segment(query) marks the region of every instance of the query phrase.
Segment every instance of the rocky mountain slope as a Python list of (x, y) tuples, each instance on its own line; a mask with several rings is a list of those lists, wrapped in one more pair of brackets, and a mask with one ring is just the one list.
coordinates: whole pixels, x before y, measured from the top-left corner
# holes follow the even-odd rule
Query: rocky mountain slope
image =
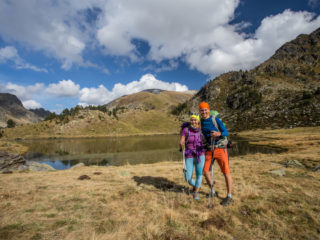
[(50, 121), (46, 121), (32, 125), (27, 125), (4, 130), (3, 137), (13, 139), (18, 137), (23, 138), (43, 138), (62, 137), (66, 138), (75, 137), (87, 137), (118, 136), (133, 135), (168, 134), (177, 133), (181, 122), (177, 117), (171, 114), (172, 109), (179, 104), (188, 100), (193, 96), (192, 92), (182, 93), (184, 92), (176, 92), (158, 90), (144, 91), (131, 95), (123, 96), (104, 106), (91, 107), (83, 108), (79, 106), (64, 112), (60, 115), (53, 117)]
[(28, 110), (34, 113), (38, 116), (44, 119), (44, 118), (50, 114), (51, 112), (47, 110), (46, 110), (43, 108), (39, 108), (35, 109), (30, 109)]
[(24, 108), (24, 107), (20, 100), (14, 95), (7, 93), (0, 93), (0, 127), (5, 127), (7, 126), (7, 122), (10, 118), (11, 119), (18, 124), (34, 123), (42, 120), (44, 119), (33, 112), (32, 112)]
[(313, 126), (320, 125), (320, 28), (309, 35), (303, 34), (279, 48), (271, 58), (250, 71), (235, 71), (224, 74), (210, 81), (190, 100), (183, 105), (179, 110), (181, 117), (190, 110), (195, 111), (201, 101), (205, 101), (209, 102), (213, 109), (218, 110), (221, 114), (223, 120), (231, 130), (240, 130), (262, 128), (294, 127), (299, 126)]

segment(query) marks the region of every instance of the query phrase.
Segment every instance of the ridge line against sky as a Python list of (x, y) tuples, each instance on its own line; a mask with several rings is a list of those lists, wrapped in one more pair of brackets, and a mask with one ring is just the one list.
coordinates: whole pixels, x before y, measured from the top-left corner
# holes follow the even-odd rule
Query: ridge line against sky
[(36, 108), (43, 107), (52, 111), (60, 112), (66, 107), (70, 108), (78, 105), (98, 105), (105, 104), (123, 95), (131, 94), (149, 88), (158, 88), (175, 91), (199, 90), (207, 81), (223, 73), (234, 70), (249, 70), (266, 60), (283, 44), (294, 39), (300, 34), (309, 34), (320, 26), (320, 0), (282, 0), (278, 1), (230, 0), (203, 0), (199, 1), (189, 0), (136, 0), (132, 1), (120, 0), (80, 0), (76, 1), (52, 0), (31, 0), (27, 1), (9, 0), (0, 2), (0, 91), (15, 94), (23, 103), (26, 108)]

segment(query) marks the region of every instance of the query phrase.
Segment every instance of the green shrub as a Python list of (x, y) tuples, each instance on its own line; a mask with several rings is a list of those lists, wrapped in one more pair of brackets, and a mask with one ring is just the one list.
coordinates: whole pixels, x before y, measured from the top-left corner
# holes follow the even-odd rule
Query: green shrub
[(51, 113), (45, 117), (44, 121), (50, 121), (56, 118), (57, 116), (55, 112), (53, 112)]
[(185, 102), (178, 105), (178, 106), (174, 108), (171, 112), (173, 115), (178, 115), (182, 112), (187, 108), (187, 102)]
[(10, 128), (14, 128), (16, 125), (16, 123), (11, 119), (10, 118), (7, 122), (7, 127)]
[(115, 108), (114, 108), (112, 112), (113, 116), (118, 120), (117, 114), (117, 110), (119, 109)]

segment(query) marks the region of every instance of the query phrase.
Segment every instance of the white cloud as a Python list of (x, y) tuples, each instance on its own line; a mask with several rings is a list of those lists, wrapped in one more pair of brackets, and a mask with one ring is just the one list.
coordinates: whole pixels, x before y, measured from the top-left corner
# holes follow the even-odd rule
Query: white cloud
[(43, 91), (44, 87), (44, 85), (40, 83), (36, 83), (35, 85), (23, 86), (15, 84), (9, 82), (5, 85), (0, 84), (0, 92), (5, 93), (10, 93), (18, 97), (18, 98), (22, 103), (25, 108), (30, 109), (40, 108), (42, 107), (40, 103), (34, 99), (35, 97), (40, 95)]
[(125, 85), (120, 83), (115, 84), (111, 92), (102, 85), (97, 88), (83, 88), (80, 92), (80, 96), (79, 100), (81, 105), (100, 105), (105, 104), (113, 100), (122, 96), (139, 92), (146, 89), (155, 89), (153, 88), (172, 91), (187, 91), (188, 87), (179, 83), (172, 82), (172, 83), (165, 82), (157, 79), (151, 74), (146, 74), (141, 77), (139, 81), (133, 81)]
[(213, 31), (213, 42), (215, 42), (217, 47), (210, 48), (210, 45), (208, 45), (209, 52), (205, 50), (198, 50), (186, 55), (186, 60), (192, 68), (195, 68), (201, 72), (213, 75), (217, 75), (230, 70), (250, 69), (266, 60), (283, 44), (293, 39), (301, 33), (309, 33), (316, 29), (320, 24), (320, 17), (314, 18), (313, 14), (306, 12), (294, 12), (287, 10), (282, 13), (272, 16), (266, 17), (256, 31), (253, 37), (249, 38), (237, 33), (230, 27), (222, 27)]
[(13, 40), (27, 45), (35, 50), (40, 50), (62, 61), (64, 70), (70, 68), (73, 62), (82, 62), (81, 54), (85, 47), (85, 43), (89, 33), (85, 29), (89, 29), (83, 19), (84, 16), (79, 15), (79, 11), (83, 10), (90, 6), (89, 1), (78, 1), (74, 2), (62, 1), (44, 1), (32, 0), (26, 1), (13, 0), (9, 1), (0, 1), (0, 35), (7, 41)]
[(195, 46), (201, 46), (207, 41), (212, 29), (225, 24), (233, 17), (234, 11), (240, 1), (236, 0), (204, 0), (196, 2), (192, 0), (180, 0), (174, 1), (168, 0), (156, 1), (140, 0), (136, 1), (112, 0), (107, 2), (104, 8), (104, 17), (100, 19), (100, 27), (97, 33), (97, 40), (104, 46), (110, 54), (123, 55), (135, 54), (136, 48), (131, 42), (133, 38), (142, 39), (148, 42), (150, 46), (150, 58), (154, 60), (160, 61), (164, 59), (175, 58), (193, 50)]
[(86, 106), (87, 105), (101, 105), (107, 103), (112, 100), (112, 93), (111, 93), (102, 85), (101, 85), (97, 88), (85, 88), (81, 89), (80, 94), (80, 103), (78, 104)]
[(13, 62), (17, 70), (18, 69), (29, 69), (38, 72), (48, 72), (47, 70), (43, 68), (39, 68), (35, 66), (28, 63), (20, 57), (16, 48), (12, 46), (6, 46), (8, 47), (1, 48), (0, 51), (0, 63), (5, 63), (9, 61)]
[(100, 105), (105, 104), (119, 97), (139, 92), (146, 89), (159, 89), (171, 91), (188, 91), (188, 87), (179, 83), (173, 82), (169, 83), (157, 79), (151, 74), (145, 74), (138, 81), (134, 81), (124, 84), (119, 83), (115, 84), (111, 91), (106, 88), (105, 86), (101, 85), (97, 88), (87, 88), (87, 87), (80, 89), (80, 85), (75, 83), (71, 80), (62, 80), (57, 83), (53, 83), (46, 86), (40, 83), (36, 83), (35, 85), (24, 86), (11, 83), (7, 83), (6, 85), (0, 85), (0, 92), (14, 94), (21, 100), (26, 108), (37, 108), (41, 107), (38, 98), (42, 101), (46, 99), (53, 102), (58, 102), (62, 99), (66, 100), (68, 98), (79, 98), (79, 105)]
[(93, 63), (89, 61), (87, 61), (81, 64), (80, 65), (87, 68), (87, 67), (91, 67), (99, 70), (104, 73), (104, 74), (109, 75), (110, 73), (109, 69), (108, 69), (103, 66), (101, 66), (97, 64)]
[(72, 80), (60, 80), (58, 84), (52, 83), (54, 84), (49, 84), (45, 91), (46, 92), (50, 94), (53, 94), (60, 97), (74, 97), (78, 96), (80, 88), (80, 86), (79, 84), (75, 84)]
[(169, 60), (168, 64), (162, 64), (160, 65), (162, 66), (158, 67), (153, 64), (152, 66), (151, 64), (141, 70), (145, 71), (153, 71), (157, 73), (166, 71), (170, 71), (175, 69), (178, 68), (179, 64), (178, 61), (170, 60)]
[(40, 83), (36, 83), (35, 85), (24, 86), (20, 85), (18, 85), (10, 82), (5, 85), (1, 87), (1, 92), (6, 93), (10, 93), (16, 95), (21, 101), (25, 101), (30, 100), (36, 95), (38, 95), (42, 92), (44, 88), (44, 84)]
[(33, 109), (42, 108), (41, 104), (34, 100), (26, 100), (28, 101), (24, 101), (22, 102), (24, 107), (28, 109)]
[(320, 24), (320, 17), (314, 19), (314, 15), (307, 12), (295, 12), (288, 10), (276, 15), (267, 17), (262, 21), (261, 25), (251, 37), (238, 32), (251, 24), (244, 22), (233, 25), (228, 24), (234, 17), (234, 12), (239, 4), (239, 0), (205, 0), (196, 2), (192, 0), (179, 0), (175, 1), (165, 0), (156, 2), (147, 0), (128, 1), (122, 0), (110, 0), (105, 5), (103, 15), (100, 19), (97, 37), (100, 44), (104, 46), (109, 54), (124, 56), (138, 55), (137, 50), (132, 43), (132, 39), (142, 39), (150, 45), (149, 60), (160, 61), (182, 57), (191, 68), (196, 69), (206, 74), (217, 75), (226, 71), (244, 69), (250, 69), (270, 57), (281, 45), (302, 33), (309, 33), (317, 28)]
[[(230, 26), (230, 20), (234, 19), (234, 13), (241, 0), (203, 0), (199, 1), (189, 0), (164, 0), (160, 1), (140, 0), (131, 1), (123, 0), (84, 0), (78, 1), (52, 0), (31, 0), (27, 1), (13, 0), (10, 1), (0, 1), (0, 35), (5, 41), (20, 42), (28, 48), (45, 52), (49, 56), (60, 60), (64, 69), (68, 69), (75, 63), (85, 67), (94, 67), (108, 74), (109, 70), (89, 61), (83, 57), (85, 51), (90, 54), (90, 49), (99, 50), (99, 43), (103, 48), (104, 53), (111, 55), (129, 57), (131, 61), (152, 60), (163, 66), (163, 61), (182, 59), (192, 68), (210, 75), (217, 75), (226, 71), (241, 69), (250, 69), (270, 57), (276, 49), (286, 42), (294, 38), (301, 33), (309, 33), (317, 28), (320, 24), (320, 19), (307, 12), (295, 12), (288, 10), (276, 15), (266, 17), (254, 34), (248, 36), (240, 31), (251, 23), (242, 22)], [(145, 58), (139, 53), (137, 46), (133, 43), (133, 39), (140, 39), (146, 42), (150, 48), (149, 55)], [(158, 72), (174, 69), (173, 65), (166, 68), (157, 68)], [(308, 0), (309, 5), (314, 6), (318, 4), (318, 0)], [(24, 68), (34, 68), (25, 64)]]

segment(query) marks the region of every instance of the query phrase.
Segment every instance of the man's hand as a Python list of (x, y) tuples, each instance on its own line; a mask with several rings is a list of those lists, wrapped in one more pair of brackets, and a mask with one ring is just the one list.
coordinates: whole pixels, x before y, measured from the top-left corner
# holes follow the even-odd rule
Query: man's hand
[(220, 132), (212, 131), (210, 133), (211, 138), (212, 137), (220, 137), (221, 135), (221, 133)]

